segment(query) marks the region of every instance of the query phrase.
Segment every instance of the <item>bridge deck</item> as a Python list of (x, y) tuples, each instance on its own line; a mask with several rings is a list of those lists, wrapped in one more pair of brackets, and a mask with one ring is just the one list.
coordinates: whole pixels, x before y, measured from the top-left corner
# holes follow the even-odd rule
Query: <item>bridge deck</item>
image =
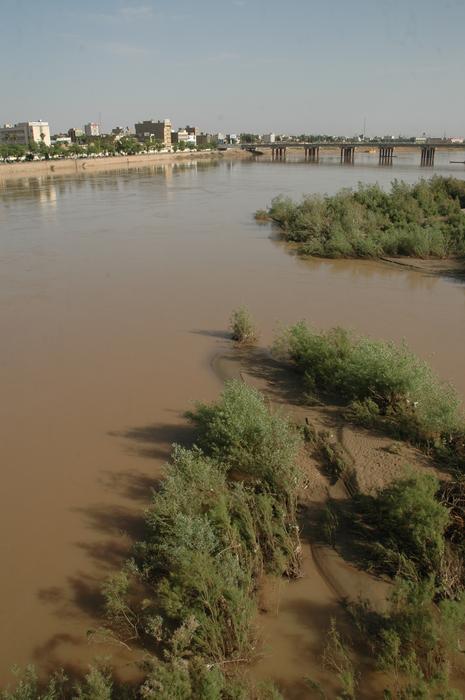
[(416, 148), (420, 149), (426, 147), (453, 149), (465, 149), (465, 143), (443, 143), (425, 142), (421, 143), (403, 142), (305, 142), (274, 142), (270, 143), (241, 144), (241, 148), (245, 149), (250, 148), (313, 148), (317, 147), (324, 148), (410, 148)]

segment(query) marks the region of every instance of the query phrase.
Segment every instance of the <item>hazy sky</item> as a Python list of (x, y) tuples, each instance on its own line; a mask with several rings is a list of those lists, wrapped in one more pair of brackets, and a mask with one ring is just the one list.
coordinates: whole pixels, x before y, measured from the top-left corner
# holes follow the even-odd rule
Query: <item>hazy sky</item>
[(194, 124), (207, 131), (242, 132), (328, 133), (351, 134), (362, 131), (365, 116), (368, 134), (402, 133), (440, 135), (465, 135), (465, 0), (13, 0), (0, 0), (0, 122), (40, 119), (49, 120), (53, 132), (101, 119), (104, 130), (133, 124), (140, 119), (170, 117), (175, 127)]

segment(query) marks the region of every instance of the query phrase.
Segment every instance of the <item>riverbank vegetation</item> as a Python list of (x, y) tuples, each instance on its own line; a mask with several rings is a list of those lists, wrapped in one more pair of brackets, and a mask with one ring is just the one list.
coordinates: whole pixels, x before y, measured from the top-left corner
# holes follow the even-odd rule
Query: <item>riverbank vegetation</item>
[[(140, 154), (165, 152), (171, 149), (165, 149), (163, 142), (155, 139), (148, 139), (141, 141), (132, 136), (124, 136), (120, 138), (106, 135), (97, 137), (82, 137), (77, 142), (69, 143), (57, 142), (48, 146), (44, 143), (31, 143), (27, 145), (15, 143), (0, 143), (0, 162), (8, 163), (29, 161), (72, 158), (89, 158)], [(180, 151), (186, 151), (197, 152), (211, 150), (216, 150), (216, 142), (205, 144), (196, 144), (182, 141), (178, 144), (173, 144), (171, 151), (175, 152)]]
[[(255, 647), (256, 593), (264, 572), (287, 577), (297, 577), (300, 566), (300, 547), (297, 520), (297, 496), (301, 483), (296, 457), (301, 445), (300, 434), (284, 416), (269, 409), (261, 395), (241, 382), (234, 381), (227, 384), (218, 403), (200, 404), (187, 415), (197, 431), (197, 445), (191, 449), (175, 446), (165, 479), (147, 511), (145, 538), (135, 546), (134, 556), (123, 569), (108, 580), (104, 587), (108, 625), (94, 634), (132, 648), (144, 648), (150, 656), (144, 666), (146, 677), (136, 697), (164, 699), (239, 700), (249, 698), (279, 698), (277, 691), (268, 685), (253, 689), (233, 674), (225, 672), (232, 664), (252, 660)], [(28, 674), (15, 694), (5, 696), (2, 700), (35, 697), (35, 676)], [(99, 698), (113, 698), (110, 681), (100, 674), (97, 681), (106, 683), (106, 694), (94, 695)], [(50, 693), (43, 698), (53, 698), (54, 678)], [(23, 692), (26, 682), (33, 695)]]
[(457, 448), (458, 452), (462, 451), (465, 433), (459, 399), (452, 387), (440, 381), (428, 365), (413, 354), (405, 346), (356, 336), (340, 328), (320, 332), (301, 322), (283, 331), (275, 342), (274, 352), (277, 357), (292, 364), (302, 373), (305, 391), (310, 394), (315, 391), (338, 395), (346, 404), (348, 417), (368, 427), (380, 428), (426, 446), (434, 446), (439, 449)]
[[(111, 579), (105, 591), (113, 629), (125, 643), (140, 642), (157, 657), (144, 684), (144, 697), (217, 698), (278, 697), (268, 689), (249, 690), (233, 676), (224, 674), (225, 664), (248, 661), (253, 657), (255, 647), (254, 618), (256, 614), (256, 595), (262, 575), (266, 572), (294, 578), (299, 572), (300, 550), (297, 520), (297, 496), (300, 480), (296, 459), (300, 444), (299, 433), (284, 416), (270, 410), (258, 392), (239, 381), (227, 383), (218, 403), (200, 404), (187, 416), (196, 428), (196, 444), (191, 450), (175, 446), (166, 477), (146, 514), (146, 538), (136, 546), (134, 558), (125, 570)], [(134, 607), (135, 590), (140, 586), (145, 592), (143, 603)]]
[[(430, 368), (403, 346), (361, 338), (340, 329), (320, 332), (301, 322), (281, 332), (272, 350), (276, 359), (299, 372), (302, 403), (331, 405), (343, 420), (358, 423), (414, 443), (438, 459), (434, 470), (419, 463), (370, 492), (359, 489), (356, 465), (332, 433), (320, 431), (308, 419), (300, 426), (270, 406), (262, 394), (242, 381), (230, 380), (216, 403), (199, 403), (186, 415), (195, 430), (193, 447), (175, 446), (163, 480), (153, 495), (145, 516), (145, 534), (122, 569), (104, 583), (106, 623), (90, 636), (113, 642), (142, 656), (143, 680), (134, 686), (119, 686), (106, 667), (93, 667), (83, 681), (73, 685), (59, 672), (43, 688), (29, 668), (14, 691), (0, 693), (0, 700), (54, 700), (60, 698), (107, 700), (142, 698), (153, 700), (278, 700), (282, 697), (274, 685), (253, 685), (240, 671), (259, 654), (256, 626), (259, 590), (266, 576), (297, 578), (301, 570), (301, 536), (308, 537), (309, 519), (320, 523), (311, 535), (360, 569), (390, 582), (390, 592), (382, 610), (362, 599), (345, 600), (344, 607), (353, 632), (350, 639), (339, 630), (335, 619), (328, 619), (328, 636), (321, 663), (338, 679), (343, 699), (366, 697), (364, 659), (373, 659), (371, 669), (384, 672), (382, 696), (394, 700), (457, 700), (462, 696), (452, 688), (465, 622), (465, 430), (459, 400), (451, 388), (438, 380)], [(304, 468), (306, 454), (327, 478), (322, 510), (304, 494), (309, 478)], [(308, 678), (308, 689), (319, 697), (332, 697), (316, 682)], [(331, 499), (331, 487), (339, 481), (338, 498)], [(447, 473), (439, 471), (447, 456)]]
[[(395, 179), (388, 193), (378, 185), (359, 185), (356, 191), (345, 189), (333, 196), (307, 195), (298, 203), (285, 196), (277, 196), (266, 211), (268, 218), (279, 224), (284, 240), (298, 244), (298, 251), (305, 255), (335, 258), (340, 257), (352, 257), (373, 258), (387, 256), (433, 257), (440, 258), (465, 255), (465, 216), (461, 210), (465, 207), (465, 182), (451, 177), (434, 176), (430, 181), (422, 180), (413, 185)], [(257, 220), (263, 220), (264, 212), (260, 209), (257, 213)]]
[[(332, 480), (340, 478), (347, 494), (346, 500), (329, 500), (321, 515), (320, 536), (343, 557), (347, 557), (363, 570), (390, 579), (393, 583), (387, 606), (382, 612), (363, 600), (348, 602), (347, 610), (356, 630), (356, 653), (351, 640), (344, 641), (334, 622), (330, 623), (327, 648), (322, 660), (326, 667), (337, 671), (344, 698), (356, 698), (363, 687), (363, 674), (353, 661), (361, 649), (376, 662), (374, 667), (388, 675), (383, 697), (399, 700), (443, 698), (452, 700), (463, 696), (453, 688), (455, 665), (460, 656), (465, 622), (465, 485), (465, 422), (458, 398), (451, 387), (439, 381), (430, 368), (405, 347), (355, 336), (340, 328), (320, 333), (302, 322), (282, 331), (273, 348), (276, 357), (294, 367), (302, 375), (301, 389), (303, 401), (322, 401), (338, 405), (345, 419), (414, 443), (433, 457), (440, 469), (447, 469), (443, 478), (418, 466), (414, 470), (406, 465), (404, 474), (371, 493), (360, 492), (356, 477), (357, 465), (347, 464), (342, 446), (330, 442), (307, 425), (304, 432), (307, 443), (331, 468)], [(309, 679), (309, 686), (325, 698), (324, 690)]]
[(463, 554), (450, 537), (451, 516), (447, 503), (442, 499), (439, 481), (433, 474), (412, 472), (405, 477), (393, 482), (371, 497), (360, 494), (352, 498), (334, 518), (339, 521), (339, 534), (334, 535), (336, 543), (343, 529), (345, 537), (353, 538), (354, 546), (360, 548), (360, 565), (393, 578), (393, 584), (385, 611), (376, 610), (364, 600), (348, 604), (348, 612), (359, 633), (359, 644), (375, 661), (376, 668), (386, 673), (389, 679), (384, 697), (402, 700), (417, 698), (428, 700), (439, 698), (454, 700), (463, 697), (454, 688), (453, 676), (461, 651), (461, 643), (465, 622), (465, 583)]
[(244, 307), (240, 307), (234, 310), (233, 310), (230, 321), (230, 327), (233, 340), (241, 344), (252, 344), (256, 342), (258, 338), (258, 333), (254, 322), (248, 310)]

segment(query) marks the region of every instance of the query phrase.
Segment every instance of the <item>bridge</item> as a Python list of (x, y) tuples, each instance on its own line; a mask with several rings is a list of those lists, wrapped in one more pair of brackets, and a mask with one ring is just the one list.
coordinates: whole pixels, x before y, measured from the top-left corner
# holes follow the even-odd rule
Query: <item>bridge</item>
[(258, 155), (263, 155), (262, 149), (271, 149), (272, 160), (286, 160), (287, 149), (303, 149), (305, 161), (314, 162), (320, 162), (320, 149), (340, 149), (340, 163), (351, 164), (355, 163), (355, 154), (357, 149), (378, 149), (379, 163), (383, 165), (392, 165), (395, 149), (412, 149), (420, 151), (420, 166), (433, 166), (436, 149), (444, 149), (465, 150), (465, 144), (455, 143), (438, 143), (424, 142), (420, 143), (406, 142), (383, 143), (379, 142), (318, 142), (314, 143), (280, 142), (249, 144), (240, 145), (242, 149)]

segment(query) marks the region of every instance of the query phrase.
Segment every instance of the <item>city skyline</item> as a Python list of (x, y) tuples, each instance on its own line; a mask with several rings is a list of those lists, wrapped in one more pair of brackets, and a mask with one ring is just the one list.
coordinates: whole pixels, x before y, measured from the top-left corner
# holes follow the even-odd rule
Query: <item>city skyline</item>
[(465, 6), (457, 0), (448, 0), (439, 7), (434, 1), (381, 2), (329, 0), (324, 3), (292, 0), (284, 6), (274, 0), (233, 0), (220, 4), (205, 0), (196, 7), (184, 0), (169, 3), (162, 0), (103, 0), (98, 4), (84, 0), (77, 7), (50, 0), (36, 6), (21, 0), (3, 0), (2, 15), (8, 30), (2, 41), (3, 61), (15, 68), (2, 76), (3, 99), (0, 121), (15, 123), (30, 118), (48, 120), (54, 133), (92, 121), (101, 124), (104, 132), (117, 125), (126, 126), (145, 119), (170, 117), (174, 124), (195, 123), (208, 132), (250, 131), (255, 132), (356, 134), (365, 131), (367, 135), (395, 133), (456, 136), (465, 133), (465, 97), (460, 83), (465, 54), (461, 33), (465, 15)]

